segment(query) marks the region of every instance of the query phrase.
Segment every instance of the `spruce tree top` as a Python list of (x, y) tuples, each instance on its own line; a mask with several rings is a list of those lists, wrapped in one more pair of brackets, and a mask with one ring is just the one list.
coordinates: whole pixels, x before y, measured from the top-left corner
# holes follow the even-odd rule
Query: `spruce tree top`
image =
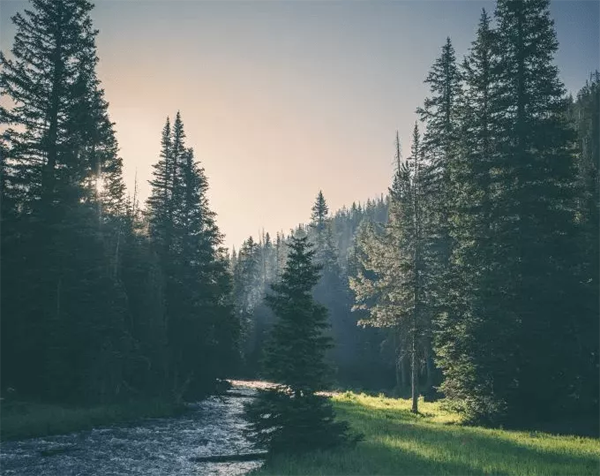
[(312, 208), (311, 220), (313, 224), (312, 226), (317, 229), (318, 233), (325, 229), (328, 217), (329, 210), (327, 205), (323, 194), (320, 189), (314, 205)]

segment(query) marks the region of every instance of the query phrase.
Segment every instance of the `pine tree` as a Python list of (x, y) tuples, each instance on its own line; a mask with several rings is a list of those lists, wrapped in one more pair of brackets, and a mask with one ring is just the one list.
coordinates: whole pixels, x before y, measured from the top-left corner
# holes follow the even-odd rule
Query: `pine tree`
[(278, 280), (282, 274), (285, 267), (287, 256), (287, 244), (284, 237), (283, 232), (277, 232), (275, 245), (276, 247), (276, 257), (277, 265), (276, 280)]
[(264, 365), (268, 377), (278, 384), (276, 388), (259, 392), (258, 399), (247, 408), (249, 418), (251, 422), (250, 433), (256, 440), (273, 452), (295, 452), (333, 447), (348, 441), (346, 423), (334, 421), (334, 411), (327, 397), (316, 395), (317, 391), (325, 388), (327, 371), (323, 358), (331, 340), (322, 335), (326, 325), (326, 311), (324, 307), (314, 302), (310, 292), (319, 280), (319, 267), (313, 264), (314, 252), (311, 248), (306, 237), (292, 237), (287, 264), (280, 283), (272, 286), (273, 293), (267, 296), (268, 304), (278, 318), (266, 350)]
[(231, 277), (228, 271), (229, 264), (222, 246), (222, 237), (215, 222), (215, 215), (210, 209), (207, 196), (208, 184), (204, 171), (195, 160), (193, 150), (186, 147), (183, 121), (178, 111), (172, 130), (168, 119), (163, 131), (161, 157), (155, 168), (151, 197), (148, 201), (148, 215), (151, 241), (158, 256), (164, 281), (164, 306), (167, 323), (166, 328), (169, 353), (169, 378), (175, 399), (200, 395), (211, 390), (216, 380), (236, 363), (239, 322), (234, 314), (231, 296)]
[(501, 385), (510, 385), (511, 365), (503, 365), (500, 359), (506, 359), (504, 352), (514, 331), (502, 312), (502, 300), (493, 301), (486, 298), (494, 293), (502, 276), (498, 274), (499, 268), (493, 267), (495, 239), (492, 223), (493, 197), (492, 192), (493, 164), (497, 158), (496, 147), (498, 132), (496, 108), (498, 62), (494, 50), (496, 34), (491, 28), (489, 16), (483, 11), (475, 40), (462, 66), (463, 87), (458, 100), (459, 127), (457, 143), (457, 152), (451, 174), (451, 189), (454, 199), (450, 208), (450, 233), (454, 243), (447, 275), (446, 312), (437, 318), (436, 352), (438, 363), (444, 374), (442, 389), (447, 397), (470, 418), (479, 419), (483, 417), (491, 421), (505, 411), (503, 402), (492, 397), (499, 375), (492, 377), (485, 367), (495, 365), (505, 371)]
[(147, 212), (149, 219), (149, 232), (156, 246), (160, 248), (160, 253), (165, 259), (171, 246), (172, 234), (173, 213), (172, 194), (172, 177), (174, 168), (172, 150), (171, 124), (168, 117), (162, 132), (160, 158), (158, 162), (153, 165), (154, 171), (153, 172), (154, 178), (150, 181), (151, 189), (151, 194), (147, 202)]
[[(325, 333), (334, 338), (335, 346), (327, 352), (326, 358), (338, 383), (346, 385), (358, 385), (375, 389), (386, 387), (394, 381), (394, 366), (398, 365), (398, 376), (410, 358), (402, 352), (406, 349), (400, 349), (397, 354), (403, 356), (400, 364), (395, 356), (395, 350), (399, 345), (399, 338), (386, 329), (357, 326), (358, 321), (364, 317), (360, 312), (351, 312), (352, 298), (347, 279), (355, 268), (355, 235), (362, 221), (386, 222), (388, 205), (386, 198), (382, 196), (376, 200), (370, 200), (367, 206), (355, 204), (352, 209), (341, 209), (331, 218), (328, 213), (323, 215), (324, 229), (331, 228), (332, 255), (339, 256), (339, 261), (346, 263), (344, 267), (339, 266), (334, 276), (338, 282), (335, 288), (324, 279), (324, 271), (313, 293), (313, 297), (327, 307), (331, 326)], [(243, 273), (242, 259), (236, 252), (234, 271), (236, 309), (245, 325), (243, 333), (244, 365), (244, 375), (255, 379), (260, 373), (258, 369), (259, 356), (268, 333), (275, 319), (271, 310), (261, 302), (262, 294), (258, 291), (251, 300), (253, 306), (244, 306), (245, 290), (265, 290), (262, 267), (267, 255), (267, 233), (259, 246), (252, 240), (257, 250), (258, 261), (251, 265), (257, 272)], [(288, 237), (278, 231), (273, 248), (272, 265), (274, 272), (270, 273), (267, 265), (267, 285), (278, 282), (285, 267)], [(299, 230), (308, 230), (310, 241), (315, 242), (315, 219), (312, 224), (299, 226)], [(250, 311), (243, 317), (242, 308), (246, 308)]]
[(269, 284), (273, 282), (277, 279), (278, 269), (276, 244), (274, 244), (268, 231), (265, 236), (265, 240), (263, 248), (263, 252), (265, 267), (265, 274), (264, 278), (265, 284)]
[[(449, 284), (452, 278), (449, 274), (449, 261), (453, 246), (450, 217), (452, 204), (455, 197), (451, 189), (452, 171), (456, 167), (457, 110), (457, 105), (461, 90), (460, 75), (456, 62), (455, 52), (451, 41), (448, 37), (440, 57), (435, 61), (425, 81), (429, 85), (430, 96), (425, 99), (423, 107), (416, 110), (426, 127), (421, 145), (422, 153), (425, 159), (421, 173), (422, 188), (424, 196), (422, 208), (428, 212), (422, 214), (422, 229), (426, 231), (427, 238), (423, 252), (430, 258), (423, 262), (423, 274), (427, 283), (429, 304), (433, 315), (438, 316), (448, 313)], [(428, 379), (427, 386), (427, 394), (433, 393), (434, 375), (432, 341), (428, 326), (428, 333), (424, 349)]]
[[(436, 238), (433, 244), (437, 254), (435, 274), (439, 276), (441, 282), (451, 249), (451, 240), (449, 234), (449, 206), (452, 200), (450, 189), (450, 176), (456, 154), (455, 150), (457, 121), (457, 102), (460, 92), (460, 77), (454, 50), (449, 37), (442, 48), (442, 54), (435, 62), (425, 81), (429, 85), (431, 96), (425, 99), (423, 107), (416, 110), (426, 127), (422, 147), (424, 155), (427, 160), (427, 165), (423, 172), (423, 180), (431, 201), (432, 231)], [(443, 283), (437, 293), (442, 294)]]
[(119, 278), (122, 282), (128, 299), (130, 318), (130, 326), (128, 330), (135, 343), (135, 350), (125, 382), (136, 392), (144, 396), (155, 396), (168, 399), (172, 396), (169, 380), (169, 362), (166, 315), (164, 305), (164, 282), (159, 261), (147, 233), (147, 223), (139, 209), (134, 195), (133, 199), (127, 202), (127, 213), (123, 228), (122, 249), (122, 258)]
[[(535, 419), (567, 409), (570, 389), (571, 355), (576, 345), (573, 339), (573, 328), (576, 324), (578, 302), (571, 297), (579, 294), (573, 278), (574, 249), (573, 196), (574, 170), (572, 156), (572, 134), (566, 123), (567, 98), (552, 58), (558, 47), (547, 0), (498, 1), (496, 12), (498, 24), (496, 51), (498, 58), (498, 94), (496, 98), (499, 124), (498, 159), (495, 163), (494, 204), (492, 224), (497, 244), (494, 248), (496, 261), (502, 267), (503, 283), (497, 290), (503, 293), (503, 312), (510, 317), (517, 332), (511, 346), (505, 348), (502, 354), (516, 360), (516, 373), (511, 376), (517, 386), (508, 381), (506, 386), (500, 390), (501, 382), (496, 382), (495, 395), (504, 395), (511, 415)], [(489, 372), (507, 372), (494, 367)]]
[[(193, 149), (185, 149), (181, 151), (180, 169), (182, 194), (182, 201), (176, 209), (177, 226), (181, 233), (179, 240), (179, 268), (177, 274), (184, 298), (178, 310), (185, 316), (178, 337), (178, 347), (183, 350), (180, 365), (182, 373), (195, 376), (189, 391), (199, 395), (213, 379), (224, 376), (226, 371), (231, 370), (236, 351), (237, 337), (239, 331), (230, 300), (231, 288), (230, 276), (227, 271), (227, 262), (221, 246), (222, 237), (215, 223), (215, 214), (210, 210), (207, 196), (208, 184), (204, 171), (194, 159)], [(178, 133), (183, 137), (183, 127), (179, 114), (175, 120), (174, 137), (174, 153), (177, 153)]]
[(578, 247), (580, 253), (578, 275), (581, 286), (582, 315), (576, 330), (579, 345), (577, 351), (576, 366), (573, 376), (575, 381), (574, 392), (578, 397), (578, 407), (581, 412), (597, 415), (599, 398), (599, 384), (596, 376), (600, 352), (598, 348), (598, 318), (600, 301), (598, 297), (599, 283), (600, 241), (600, 176), (599, 172), (600, 156), (600, 73), (595, 72), (578, 94), (572, 109), (572, 119), (577, 132), (577, 143), (576, 154), (578, 199), (576, 209), (576, 220), (580, 232)]
[(322, 191), (319, 192), (312, 208), (311, 221), (309, 225), (312, 232), (315, 250), (315, 261), (323, 267), (325, 273), (333, 273), (337, 272), (337, 259), (333, 242), (331, 223), (329, 216), (329, 210)]
[(3, 335), (3, 339), (14, 339), (20, 343), (11, 359), (15, 364), (13, 382), (23, 393), (53, 399), (108, 399), (119, 392), (121, 375), (130, 343), (124, 332), (126, 305), (122, 290), (107, 262), (107, 253), (117, 254), (113, 245), (117, 227), (105, 225), (119, 215), (118, 202), (122, 197), (121, 163), (100, 84), (95, 73), (97, 61), (94, 30), (90, 18), (91, 4), (84, 0), (32, 0), (32, 9), (12, 17), (17, 30), (11, 58), (1, 55), (0, 88), (14, 106), (0, 109), (0, 121), (9, 127), (6, 132), (8, 147), (5, 151), (3, 197), (11, 197), (19, 214), (18, 221), (3, 223), (3, 276), (10, 272), (10, 280), (20, 291), (2, 297), (3, 314), (16, 318), (15, 335)]
[(314, 245), (315, 255), (315, 263), (321, 267), (321, 277), (313, 293), (316, 300), (324, 305), (328, 309), (330, 325), (328, 333), (333, 339), (333, 346), (326, 358), (331, 361), (333, 369), (338, 379), (344, 380), (347, 374), (351, 373), (356, 363), (356, 354), (353, 349), (357, 342), (357, 332), (356, 323), (351, 314), (351, 301), (347, 285), (343, 280), (342, 271), (339, 265), (336, 247), (334, 243), (333, 224), (329, 214), (329, 209), (323, 193), (319, 191), (312, 209), (311, 220), (308, 226), (309, 238)]
[(411, 368), (412, 411), (417, 414), (419, 390), (418, 380), (419, 352), (429, 344), (427, 338), (430, 327), (430, 311), (427, 305), (427, 288), (424, 271), (426, 254), (423, 176), (423, 159), (418, 128), (415, 123), (413, 134), (412, 156), (405, 163), (401, 160), (399, 142), (397, 138), (396, 153), (397, 167), (390, 193), (390, 203), (389, 220), (384, 233), (380, 236), (372, 233), (366, 235), (362, 247), (363, 255), (358, 275), (350, 280), (350, 285), (356, 296), (357, 308), (367, 310), (370, 316), (362, 322), (367, 325), (392, 328), (402, 342), (401, 347), (410, 356)]
[(264, 291), (261, 276), (260, 248), (251, 235), (242, 245), (238, 254), (236, 266), (234, 273), (235, 293), (235, 299), (242, 321), (246, 321), (251, 315), (253, 310), (263, 297)]
[(460, 145), (462, 158), (454, 162), (454, 189), (456, 193), (454, 224), (455, 247), (451, 265), (455, 267), (453, 288), (457, 291), (453, 307), (457, 314), (444, 323), (446, 337), (441, 340), (440, 357), (447, 377), (444, 388), (450, 397), (461, 404), (471, 418), (493, 423), (534, 421), (555, 416), (573, 408), (574, 380), (577, 357), (577, 329), (582, 327), (581, 287), (576, 280), (577, 263), (574, 188), (575, 179), (571, 131), (566, 122), (568, 104), (553, 61), (557, 43), (546, 0), (500, 0), (496, 10), (498, 29), (491, 33), (486, 15), (482, 19), (478, 36), (465, 69), (466, 87)]
[(235, 310), (241, 325), (242, 338), (243, 342), (242, 350), (246, 373), (249, 377), (256, 378), (258, 371), (258, 362), (262, 344), (264, 340), (264, 325), (263, 318), (267, 317), (262, 302), (265, 292), (265, 283), (262, 276), (261, 256), (262, 250), (251, 235), (242, 245), (238, 254), (233, 276), (234, 282), (234, 294)]
[(396, 326), (385, 323), (375, 323), (371, 318), (370, 311), (376, 304), (376, 295), (360, 288), (363, 283), (357, 280), (365, 278), (366, 282), (376, 282), (378, 277), (371, 267), (367, 268), (363, 263), (368, 263), (375, 253), (379, 251), (377, 247), (384, 231), (385, 223), (366, 219), (359, 225), (354, 238), (354, 244), (349, 251), (348, 262), (348, 277), (355, 304), (352, 308), (356, 325), (360, 326), (359, 340), (354, 349), (360, 349), (360, 358), (356, 363), (356, 381), (367, 388), (385, 387), (390, 389), (393, 376), (395, 380), (394, 393), (401, 397), (411, 393), (410, 385), (406, 370), (410, 363), (410, 356), (406, 347), (406, 333)]

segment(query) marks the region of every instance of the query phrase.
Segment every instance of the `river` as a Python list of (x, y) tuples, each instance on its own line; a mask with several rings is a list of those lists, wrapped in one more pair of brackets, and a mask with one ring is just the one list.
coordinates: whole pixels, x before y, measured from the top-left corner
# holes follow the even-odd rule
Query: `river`
[(154, 476), (219, 475), (235, 476), (245, 474), (261, 465), (260, 461), (219, 463), (201, 463), (190, 461), (192, 457), (253, 452), (252, 444), (242, 436), (242, 430), (246, 425), (243, 416), (243, 405), (251, 399), (255, 389), (237, 387), (232, 388), (236, 396), (215, 396), (191, 405), (191, 410), (182, 416), (144, 420), (129, 425), (95, 429), (68, 434), (15, 441), (3, 442), (1, 448), (0, 474), (24, 476), (93, 476), (125, 475)]

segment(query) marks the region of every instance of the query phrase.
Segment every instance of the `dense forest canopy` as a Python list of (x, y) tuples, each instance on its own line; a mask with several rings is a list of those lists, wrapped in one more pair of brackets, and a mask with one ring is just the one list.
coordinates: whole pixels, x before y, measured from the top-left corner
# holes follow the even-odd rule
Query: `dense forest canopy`
[[(269, 359), (282, 359), (285, 342), (271, 337), (285, 332), (284, 288), (295, 280), (292, 258), (313, 269), (302, 295), (325, 338), (305, 342), (330, 365), (312, 367), (311, 393), (329, 385), (394, 390), (397, 395), (412, 396), (415, 413), (420, 394), (429, 400), (444, 397), (471, 420), (496, 425), (591, 415), (597, 422), (598, 394), (600, 74), (593, 73), (575, 97), (568, 97), (553, 59), (558, 47), (548, 0), (499, 0), (493, 14), (483, 11), (470, 50), (457, 53), (448, 37), (424, 82), (430, 91), (417, 111), (408, 157), (403, 157), (397, 133), (390, 187), (379, 198), (331, 212), (325, 190), (316, 190), (310, 221), (293, 230), (249, 238), (229, 253), (207, 197), (208, 179), (195, 151), (187, 145), (183, 118), (175, 106), (166, 118), (155, 157), (150, 198), (141, 205), (135, 191), (127, 192), (122, 175), (123, 164), (97, 68), (96, 36), (90, 14), (93, 6), (88, 0), (31, 0), (29, 8), (13, 17), (17, 32), (11, 52), (0, 53), (0, 76), (2, 139), (0, 143), (2, 315), (2, 389), (11, 388), (23, 398), (53, 402), (114, 402), (142, 396), (180, 400), (197, 398), (215, 391), (220, 380), (233, 376), (286, 378)], [(329, 406), (315, 401), (323, 419), (330, 419)]]

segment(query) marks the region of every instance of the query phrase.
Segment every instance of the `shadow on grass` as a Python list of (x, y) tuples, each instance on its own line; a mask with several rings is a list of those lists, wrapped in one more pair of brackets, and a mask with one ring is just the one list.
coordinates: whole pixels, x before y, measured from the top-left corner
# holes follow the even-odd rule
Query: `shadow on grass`
[(354, 448), (300, 455), (283, 455), (271, 457), (257, 474), (290, 475), (383, 475), (536, 475), (598, 475), (600, 470), (600, 444), (593, 440), (560, 438), (547, 435), (532, 436), (525, 433), (513, 433), (505, 431), (428, 422), (428, 416), (411, 414), (410, 410), (371, 408), (356, 401), (337, 401), (335, 404), (339, 419), (348, 421), (354, 430), (364, 433), (366, 439)]
[(468, 465), (449, 461), (437, 461), (368, 441), (365, 441), (352, 450), (340, 450), (325, 452), (316, 452), (306, 455), (286, 455), (276, 456), (267, 460), (264, 467), (255, 473), (258, 475), (319, 475), (324, 476), (345, 475), (430, 475), (443, 474), (470, 475), (481, 474)]
[(368, 434), (375, 430), (376, 438), (381, 444), (410, 453), (435, 458), (440, 457), (444, 459), (445, 474), (455, 474), (455, 466), (461, 474), (486, 473), (491, 469), (493, 474), (574, 474), (600, 474), (600, 443), (592, 449), (593, 441), (573, 439), (563, 439), (549, 435), (540, 434), (512, 433), (501, 430), (490, 430), (479, 427), (433, 423), (427, 421), (427, 415), (416, 415), (407, 410), (396, 409), (390, 410), (374, 410), (355, 402), (337, 402), (338, 414), (340, 418), (348, 418), (358, 430)]

